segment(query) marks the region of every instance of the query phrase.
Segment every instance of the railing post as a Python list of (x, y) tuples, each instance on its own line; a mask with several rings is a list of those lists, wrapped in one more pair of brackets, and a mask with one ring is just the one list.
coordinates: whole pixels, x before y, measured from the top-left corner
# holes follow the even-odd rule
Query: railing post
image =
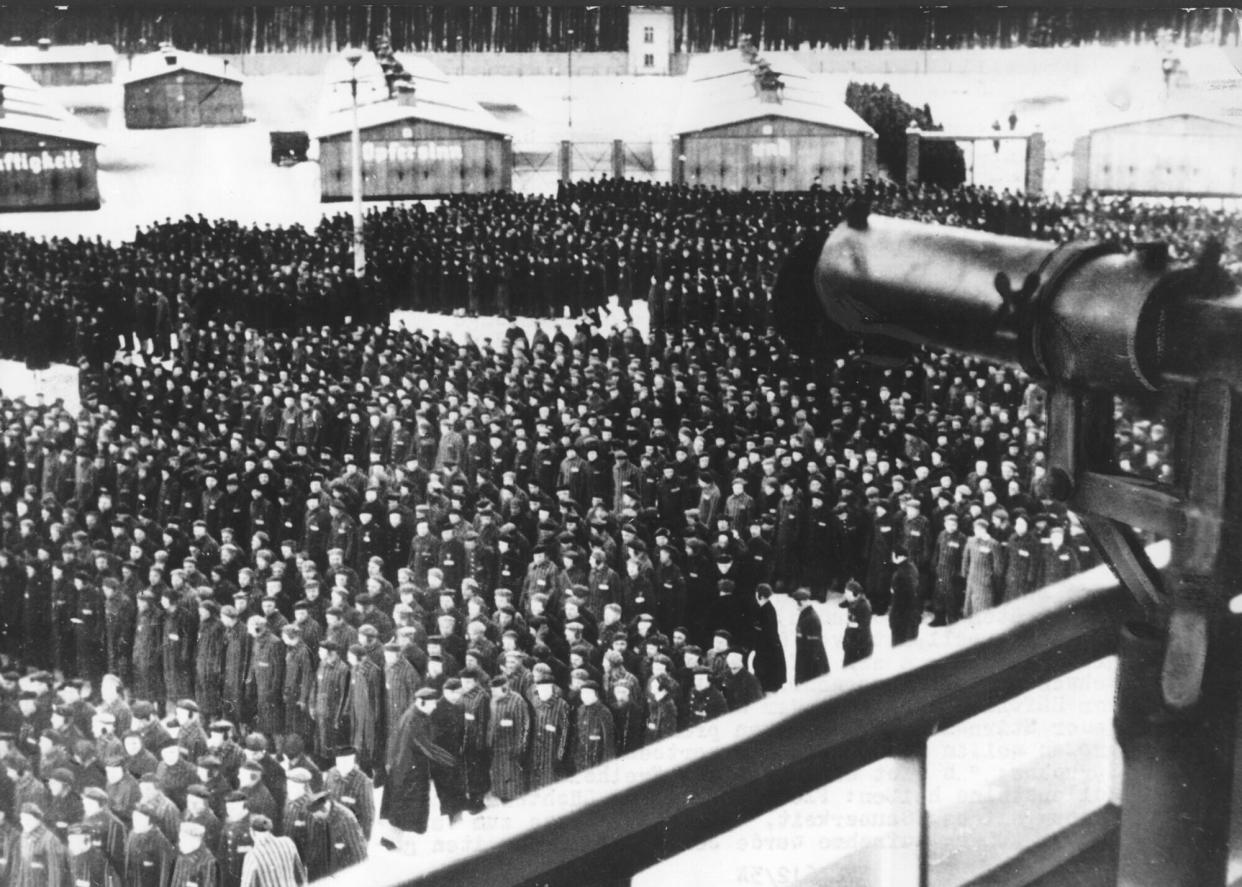
[(573, 143), (567, 139), (560, 142), (559, 159), (559, 173), (561, 182), (568, 182), (572, 181), (572, 149)]
[(926, 740), (922, 740), (902, 754), (891, 757), (885, 762), (891, 769), (892, 782), (889, 793), (889, 815), (885, 836), (874, 862), (872, 883), (889, 887), (925, 887), (928, 883), (927, 748)]

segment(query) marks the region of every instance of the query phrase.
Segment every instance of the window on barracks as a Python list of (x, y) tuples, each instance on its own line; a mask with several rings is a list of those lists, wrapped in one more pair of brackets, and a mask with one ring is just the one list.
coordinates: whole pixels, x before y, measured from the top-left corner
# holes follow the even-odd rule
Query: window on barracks
[(645, 54), (643, 60), (643, 64), (645, 68), (650, 68), (654, 67), (654, 54)]
[(654, 44), (654, 26), (645, 26), (643, 30), (643, 42), (647, 44)]

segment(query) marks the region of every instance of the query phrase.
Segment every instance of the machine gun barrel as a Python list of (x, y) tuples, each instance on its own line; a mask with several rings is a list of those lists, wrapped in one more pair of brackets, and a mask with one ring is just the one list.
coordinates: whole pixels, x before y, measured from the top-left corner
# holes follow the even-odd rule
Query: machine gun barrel
[(1152, 391), (1167, 382), (1223, 377), (1233, 385), (1242, 384), (1242, 294), (1220, 295), (1221, 271), (1214, 265), (1174, 265), (1164, 244), (1144, 244), (1128, 254), (1116, 246), (1082, 241), (1063, 245), (857, 213), (827, 236), (814, 268), (814, 286), (828, 319), (850, 333), (951, 350), (998, 362), (1021, 365), (1033, 376), (1078, 387), (1124, 394)]

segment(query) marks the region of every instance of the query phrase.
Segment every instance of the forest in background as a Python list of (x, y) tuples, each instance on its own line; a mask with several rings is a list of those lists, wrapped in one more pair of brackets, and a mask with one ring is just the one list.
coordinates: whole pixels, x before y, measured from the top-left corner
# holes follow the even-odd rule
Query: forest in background
[[(187, 50), (224, 54), (330, 51), (388, 36), (397, 51), (554, 52), (626, 51), (629, 11), (626, 7), (498, 6), (248, 6), (171, 10), (98, 4), (53, 10), (18, 5), (5, 11), (3, 40), (19, 37), (28, 43), (46, 37), (60, 44), (108, 42), (123, 52), (138, 51), (167, 40)], [(819, 9), (766, 7), (679, 7), (675, 9), (675, 52), (701, 52), (734, 48), (742, 34), (752, 35), (761, 49), (768, 51), (803, 48), (872, 49), (939, 49), (1036, 47), (1153, 42), (1165, 37), (1180, 45), (1239, 42), (1242, 11), (1222, 8), (1151, 10), (1136, 9), (1054, 8)]]

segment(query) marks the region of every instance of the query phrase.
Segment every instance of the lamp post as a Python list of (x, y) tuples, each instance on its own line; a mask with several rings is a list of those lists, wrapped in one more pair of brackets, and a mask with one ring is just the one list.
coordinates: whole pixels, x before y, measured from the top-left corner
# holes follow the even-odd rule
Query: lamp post
[(355, 48), (349, 48), (344, 57), (351, 67), (351, 77), (350, 81), (352, 113), (351, 140), (351, 173), (352, 195), (354, 273), (357, 278), (365, 277), (366, 267), (365, 248), (363, 230), (363, 207), (361, 142), (358, 112), (358, 86), (357, 65), (363, 57), (362, 50)]
[(567, 96), (568, 127), (571, 131), (573, 124), (572, 109), (573, 96), (572, 93), (572, 77), (573, 73), (572, 62), (572, 55), (574, 30), (571, 28), (566, 31), (568, 36), (567, 53), (568, 87)]

